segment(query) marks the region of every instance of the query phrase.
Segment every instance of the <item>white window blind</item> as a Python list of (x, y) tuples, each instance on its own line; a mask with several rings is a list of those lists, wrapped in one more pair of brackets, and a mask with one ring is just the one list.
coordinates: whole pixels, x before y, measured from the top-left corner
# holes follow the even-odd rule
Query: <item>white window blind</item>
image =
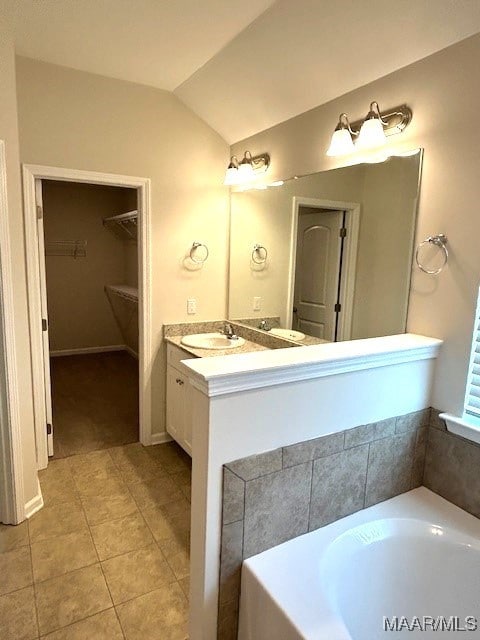
[(480, 418), (480, 288), (477, 303), (474, 325), (472, 343), (472, 349), (470, 361), (465, 401), (465, 413)]

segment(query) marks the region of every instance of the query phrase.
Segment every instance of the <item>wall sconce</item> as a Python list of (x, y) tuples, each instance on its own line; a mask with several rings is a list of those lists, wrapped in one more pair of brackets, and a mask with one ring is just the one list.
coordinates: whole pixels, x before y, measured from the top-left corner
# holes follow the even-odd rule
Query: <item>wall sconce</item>
[(232, 156), (229, 164), (227, 168), (224, 181), (224, 185), (231, 186), (248, 182), (254, 180), (259, 173), (267, 172), (270, 162), (270, 157), (268, 153), (252, 156), (251, 151), (245, 151), (243, 159), (239, 162), (236, 156)]
[[(402, 132), (410, 122), (412, 118), (412, 112), (407, 105), (402, 105), (388, 111), (381, 113), (377, 101), (372, 101), (369, 111), (364, 120), (360, 120), (350, 124), (347, 116), (344, 112), (339, 116), (339, 121), (332, 136), (327, 155), (332, 156), (339, 156), (352, 153), (356, 148), (364, 150), (376, 148), (384, 144), (387, 136)], [(355, 146), (352, 140), (357, 137)]]

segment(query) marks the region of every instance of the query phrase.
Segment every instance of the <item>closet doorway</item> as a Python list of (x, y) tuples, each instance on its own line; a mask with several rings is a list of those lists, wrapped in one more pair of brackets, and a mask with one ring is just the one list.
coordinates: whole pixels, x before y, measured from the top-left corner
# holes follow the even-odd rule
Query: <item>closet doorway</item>
[(150, 355), (147, 320), (149, 316), (149, 251), (148, 180), (43, 167), (24, 166), (24, 177), (28, 284), (34, 387), (35, 422), (38, 468), (46, 468), (49, 456), (63, 457), (138, 441), (150, 445), (149, 379)]

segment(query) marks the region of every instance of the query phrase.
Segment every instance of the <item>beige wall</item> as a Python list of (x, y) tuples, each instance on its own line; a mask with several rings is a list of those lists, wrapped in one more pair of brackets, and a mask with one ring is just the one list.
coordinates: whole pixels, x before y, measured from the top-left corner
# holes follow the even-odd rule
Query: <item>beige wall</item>
[[(229, 148), (224, 141), (175, 97), (167, 92), (21, 58), (17, 62), (17, 88), (18, 94), (21, 162), (25, 162), (152, 178), (152, 315), (151, 322), (154, 358), (152, 381), (153, 433), (164, 432), (165, 381), (165, 350), (162, 341), (162, 324), (224, 317), (226, 310), (226, 282), (228, 239), (228, 194), (222, 183)], [(195, 240), (207, 243), (211, 254), (203, 269), (193, 272), (185, 270), (182, 260)], [(186, 301), (190, 296), (197, 299), (198, 315), (186, 316)]]
[[(233, 193), (231, 212), (231, 240), (229, 314), (231, 318), (280, 316), (281, 326), (286, 326), (287, 318), (286, 302), (290, 278), (289, 260), (291, 240), (292, 203), (295, 196), (342, 202), (352, 202), (360, 204), (360, 218), (352, 324), (352, 339), (390, 335), (404, 331), (409, 289), (409, 278), (416, 208), (419, 155), (412, 157), (390, 159), (387, 163), (358, 165), (311, 175), (288, 181), (281, 187)], [(268, 258), (265, 268), (254, 265), (249, 258), (256, 242), (267, 246)], [(262, 297), (261, 311), (253, 311), (253, 296)]]
[(446, 233), (449, 241), (450, 257), (448, 268), (438, 277), (427, 276), (415, 268), (409, 308), (408, 331), (441, 338), (446, 341), (439, 361), (433, 397), (434, 406), (452, 411), (460, 411), (463, 400), (476, 294), (480, 276), (480, 252), (478, 248), (480, 233), (478, 163), (480, 131), (475, 125), (480, 97), (480, 86), (477, 81), (480, 52), (480, 35), (477, 35), (353, 92), (234, 145), (232, 152), (240, 156), (246, 148), (253, 153), (268, 151), (272, 156), (271, 179), (313, 172), (341, 165), (341, 160), (326, 157), (325, 152), (340, 112), (345, 111), (355, 120), (365, 114), (371, 100), (377, 100), (385, 109), (407, 102), (413, 110), (413, 121), (402, 135), (391, 139), (389, 146), (398, 149), (425, 148), (417, 236), (418, 241), (433, 233)]
[[(47, 247), (49, 242), (63, 240), (83, 240), (87, 242), (86, 257), (78, 258), (46, 254), (46, 264), (50, 351), (123, 344), (124, 340), (110, 303), (104, 291), (105, 284), (127, 284), (127, 243), (103, 224), (103, 218), (123, 213), (129, 210), (128, 190), (120, 188), (45, 180), (43, 184), (44, 234)], [(129, 249), (128, 254), (135, 253)]]
[(25, 497), (26, 502), (35, 497), (38, 489), (36, 467), (36, 458), (33, 409), (29, 334), (26, 289), (25, 256), (19, 163), (18, 131), (17, 124), (17, 108), (15, 88), (15, 65), (13, 43), (5, 28), (4, 22), (0, 19), (0, 92), (2, 103), (0, 110), (0, 139), (5, 140), (7, 169), (7, 191), (9, 214), (10, 244), (14, 285), (14, 313), (18, 382), (21, 436), (21, 444), (23, 456), (23, 473)]

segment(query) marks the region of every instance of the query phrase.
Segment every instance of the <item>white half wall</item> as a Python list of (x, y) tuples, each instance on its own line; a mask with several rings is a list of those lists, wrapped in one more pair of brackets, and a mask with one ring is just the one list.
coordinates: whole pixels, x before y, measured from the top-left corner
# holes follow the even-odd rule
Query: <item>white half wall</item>
[(183, 361), (183, 365), (189, 376), (193, 399), (193, 448), (190, 622), (190, 640), (216, 640), (221, 530), (222, 476), (223, 464), (240, 458), (395, 416), (430, 407), (436, 359), (441, 341), (407, 334), (345, 343)]

